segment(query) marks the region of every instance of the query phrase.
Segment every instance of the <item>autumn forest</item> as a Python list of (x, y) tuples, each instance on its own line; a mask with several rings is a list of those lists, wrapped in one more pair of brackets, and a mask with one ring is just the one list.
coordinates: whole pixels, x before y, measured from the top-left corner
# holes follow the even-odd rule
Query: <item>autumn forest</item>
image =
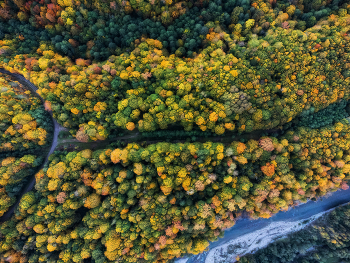
[[(347, 190), (350, 178), (350, 3), (345, 0), (118, 0), (0, 0), (0, 262), (28, 263), (45, 262), (86, 262), (105, 263), (109, 262), (166, 263), (185, 256), (202, 253), (242, 216), (252, 219), (268, 218), (295, 205), (327, 195), (340, 189)], [(273, 251), (268, 247), (254, 255), (245, 256), (240, 262), (318, 262), (317, 257), (307, 258), (274, 254), (276, 258), (265, 256)], [(321, 245), (328, 251), (347, 247), (336, 244), (317, 227), (289, 239)], [(326, 228), (350, 233), (343, 221), (348, 220), (349, 208), (342, 208), (332, 214), (334, 220), (327, 219)], [(343, 243), (348, 239), (338, 237)]]

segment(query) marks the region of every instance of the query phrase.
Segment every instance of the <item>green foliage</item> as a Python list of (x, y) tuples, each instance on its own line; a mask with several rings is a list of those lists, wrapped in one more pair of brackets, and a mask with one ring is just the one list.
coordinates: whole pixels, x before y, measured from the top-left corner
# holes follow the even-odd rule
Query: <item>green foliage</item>
[(315, 108), (310, 108), (310, 109), (302, 112), (300, 116), (293, 121), (293, 125), (314, 128), (319, 128), (323, 126), (332, 125), (336, 122), (340, 121), (342, 119), (349, 117), (349, 114), (345, 111), (348, 104), (346, 100), (341, 101), (330, 105), (324, 109), (318, 111), (318, 112), (314, 113)]

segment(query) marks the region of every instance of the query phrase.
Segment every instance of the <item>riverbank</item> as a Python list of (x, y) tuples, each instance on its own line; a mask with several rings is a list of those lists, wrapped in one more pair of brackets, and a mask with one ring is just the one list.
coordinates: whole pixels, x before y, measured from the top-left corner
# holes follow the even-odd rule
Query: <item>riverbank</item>
[[(262, 218), (255, 220), (239, 218), (232, 228), (226, 230), (223, 238), (209, 244), (209, 251), (204, 252), (186, 259), (179, 259), (174, 262), (176, 263), (214, 263), (214, 261), (206, 261), (210, 253), (217, 248), (227, 246), (235, 242), (238, 242), (243, 236), (257, 233), (263, 229), (280, 224), (285, 224), (290, 226), (293, 231), (295, 231), (290, 223), (296, 223), (298, 224), (303, 221), (310, 219), (318, 214), (327, 212), (341, 205), (348, 203), (350, 200), (350, 188), (346, 190), (339, 190), (329, 195), (322, 197), (315, 201), (309, 201), (292, 208), (288, 209), (288, 211), (282, 211), (267, 219), (262, 219)], [(284, 235), (288, 233), (285, 231)]]
[(209, 251), (205, 260), (205, 263), (231, 263), (236, 262), (238, 257), (245, 255), (249, 253), (253, 253), (260, 249), (265, 247), (271, 243), (279, 239), (284, 238), (289, 234), (300, 230), (304, 228), (329, 211), (325, 211), (317, 214), (305, 220), (300, 220), (293, 222), (286, 222), (288, 221), (270, 223), (268, 226), (240, 237), (236, 239), (225, 244), (215, 248)]

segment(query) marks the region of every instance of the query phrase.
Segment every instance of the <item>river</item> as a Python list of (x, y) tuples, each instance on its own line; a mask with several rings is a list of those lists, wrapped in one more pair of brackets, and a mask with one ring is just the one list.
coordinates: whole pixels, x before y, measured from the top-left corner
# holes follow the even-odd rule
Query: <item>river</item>
[[(301, 204), (295, 207), (291, 207), (288, 211), (282, 211), (267, 219), (263, 219), (263, 218), (255, 220), (245, 219), (242, 218), (237, 220), (236, 224), (232, 228), (225, 230), (224, 237), (215, 242), (211, 242), (209, 246), (209, 250), (222, 245), (239, 237), (244, 235), (261, 229), (265, 227), (274, 222), (293, 221), (298, 221), (303, 219), (307, 219), (314, 215), (346, 203), (350, 201), (350, 188), (346, 190), (339, 190), (329, 195), (330, 196), (319, 197), (317, 201), (311, 201), (311, 200), (306, 203)], [(191, 257), (186, 261), (183, 259), (175, 261), (177, 263), (204, 263), (208, 252), (204, 252), (202, 253)]]

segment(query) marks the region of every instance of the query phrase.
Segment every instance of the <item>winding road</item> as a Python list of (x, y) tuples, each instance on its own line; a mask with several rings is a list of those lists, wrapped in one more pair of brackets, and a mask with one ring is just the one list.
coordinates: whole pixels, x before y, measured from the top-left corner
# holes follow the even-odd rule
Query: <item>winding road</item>
[[(44, 103), (45, 101), (37, 92), (38, 88), (23, 76), (19, 74), (15, 74), (1, 68), (0, 69), (0, 73), (3, 73), (11, 76), (15, 79), (20, 83), (26, 87), (31, 91), (33, 95), (37, 97)], [(10, 218), (17, 207), (20, 201), (22, 196), (26, 193), (32, 190), (35, 184), (35, 175), (33, 175), (29, 180), (28, 184), (25, 188), (17, 198), (17, 202), (0, 218), (0, 222), (4, 222)], [(54, 119), (51, 111), (49, 111), (52, 121), (54, 125), (54, 131), (52, 143), (51, 147), (46, 157), (45, 156), (45, 160), (38, 170), (41, 170), (45, 165), (48, 161), (49, 156), (52, 154), (55, 149), (57, 145), (58, 139), (58, 135), (61, 128), (63, 128), (63, 127), (59, 125), (55, 119)]]

